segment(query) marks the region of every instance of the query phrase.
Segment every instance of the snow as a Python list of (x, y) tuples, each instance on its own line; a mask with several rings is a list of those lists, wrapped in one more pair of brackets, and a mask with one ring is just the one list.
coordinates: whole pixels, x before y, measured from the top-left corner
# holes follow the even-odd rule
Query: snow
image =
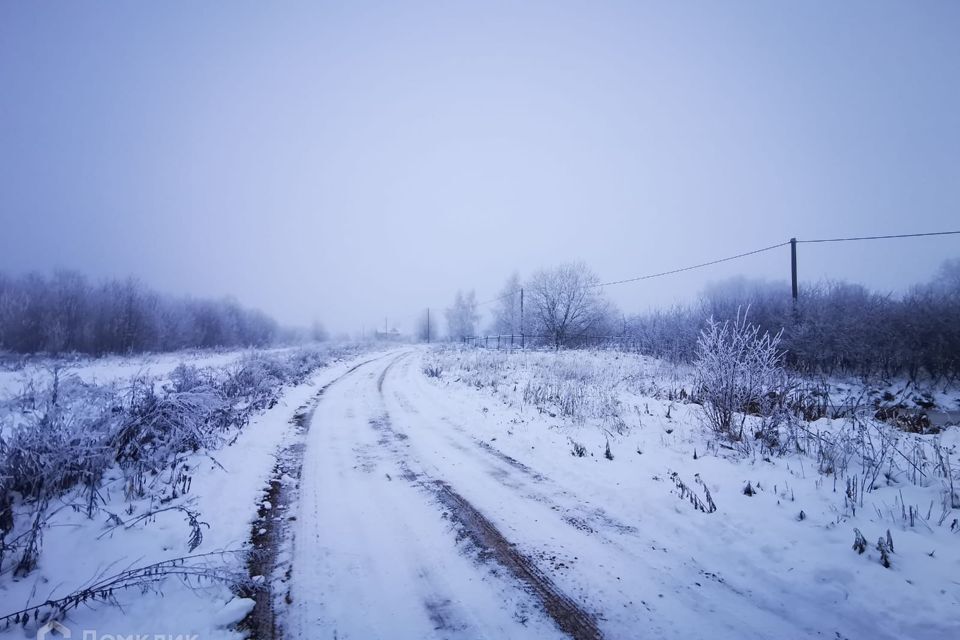
[(537, 637), (561, 637), (536, 610), (527, 594), (502, 577), (478, 570), (471, 559), (459, 551), (443, 513), (415, 486), (405, 481), (396, 457), (380, 443), (383, 436), (370, 426), (382, 411), (376, 380), (389, 361), (378, 360), (328, 389), (313, 418), (303, 466), (301, 508), (294, 535), (293, 595), (289, 634), (294, 637), (385, 638), (395, 637), (424, 638), (454, 635), (468, 637), (516, 637), (521, 634)]
[[(190, 504), (210, 526), (195, 553), (248, 549), (251, 530), (267, 533), (257, 512), (289, 523), (290, 538), (279, 552), (292, 568), (288, 585), (267, 571), (252, 580), (289, 591), (290, 602), (278, 611), (286, 635), (293, 637), (384, 638), (565, 637), (559, 608), (583, 619), (582, 637), (737, 638), (960, 638), (959, 527), (951, 531), (955, 508), (939, 522), (945, 480), (932, 474), (914, 479), (905, 458), (939, 445), (957, 470), (958, 428), (934, 436), (896, 435), (904, 455), (858, 504), (847, 500), (845, 479), (819, 473), (813, 451), (776, 456), (727, 450), (704, 425), (699, 406), (679, 400), (693, 373), (653, 359), (613, 352), (499, 353), (400, 346), (385, 354), (368, 354), (322, 368), (304, 384), (285, 390), (279, 403), (252, 420), (228, 448), (195, 456)], [(151, 523), (108, 529), (107, 513), (127, 506), (118, 487), (108, 488), (106, 509), (92, 522), (65, 506), (45, 533), (39, 568), (22, 580), (0, 575), (0, 613), (68, 593), (97, 575), (187, 554), (187, 525), (179, 511), (160, 513)], [(104, 634), (196, 634), (203, 638), (239, 638), (235, 625), (254, 605), (219, 582), (188, 585), (168, 578), (161, 596), (131, 591), (118, 595), (123, 609), (101, 605), (73, 610), (66, 621), (72, 630), (92, 629)], [(285, 471), (278, 479), (299, 496), (293, 505), (266, 493), (279, 450), (304, 442), (301, 476)], [(133, 361), (88, 365), (88, 379), (118, 379), (141, 365)], [(851, 426), (844, 420), (822, 419), (804, 426), (813, 433), (841, 434)], [(895, 548), (890, 569), (881, 565), (875, 542), (890, 531)], [(290, 420), (305, 407), (313, 408), (305, 436)], [(869, 543), (863, 556), (851, 549), (857, 527)], [(151, 375), (165, 375), (178, 363), (154, 361)], [(697, 510), (688, 492), (707, 504), (707, 490), (717, 510)], [(855, 382), (831, 381), (838, 393), (854, 393)], [(240, 353), (209, 356), (224, 367)], [(243, 572), (242, 562), (228, 555), (220, 562)], [(902, 514), (911, 506), (921, 513), (913, 525)], [(859, 461), (852, 460), (847, 474), (859, 475)], [(439, 378), (425, 375), (426, 367), (443, 370)], [(584, 457), (572, 455), (573, 443), (583, 446)]]
[[(26, 577), (15, 581), (6, 573), (0, 580), (0, 609), (3, 613), (70, 593), (101, 574), (108, 575), (130, 568), (190, 554), (187, 541), (188, 529), (180, 512), (161, 513), (151, 523), (108, 529), (108, 512), (116, 512), (127, 518), (122, 492), (117, 486), (108, 487), (105, 494), (107, 503), (93, 521), (70, 509), (61, 509), (45, 534), (38, 568)], [(247, 549), (251, 526), (275, 462), (276, 450), (292, 431), (291, 419), (298, 408), (310, 400), (320, 388), (355, 364), (352, 360), (334, 363), (317, 371), (305, 384), (284, 390), (280, 403), (251, 420), (231, 446), (193, 458), (195, 471), (188, 503), (210, 527), (203, 530), (203, 542), (193, 553), (228, 552), (216, 561), (241, 573), (245, 571), (243, 560), (229, 551)], [(156, 634), (195, 634), (202, 638), (237, 638), (240, 634), (229, 627), (244, 617), (253, 601), (237, 598), (226, 585), (214, 582), (186, 585), (175, 579), (166, 579), (160, 595), (132, 590), (116, 594), (120, 608), (98, 604), (73, 610), (65, 622), (78, 638), (78, 630), (94, 630), (101, 635)], [(228, 363), (238, 356), (217, 355), (217, 362)], [(6, 631), (12, 637), (22, 637), (22, 631)]]
[[(392, 388), (391, 416), (411, 433), (410, 442), (447, 478), (531, 552), (573, 560), (574, 568), (557, 573), (559, 582), (605, 616), (602, 628), (610, 637), (626, 637), (640, 623), (656, 637), (809, 637), (940, 638), (957, 636), (960, 626), (954, 614), (960, 595), (954, 576), (960, 564), (956, 535), (946, 526), (918, 527), (909, 527), (888, 513), (901, 494), (908, 505), (940, 504), (940, 484), (919, 488), (904, 482), (869, 493), (856, 516), (844, 511), (843, 486), (833, 489), (832, 478), (818, 475), (814, 463), (801, 457), (746, 458), (712, 445), (696, 407), (626, 390), (671, 387), (661, 364), (623, 354), (571, 354), (580, 369), (609, 369), (608, 391), (615, 388), (629, 427), (623, 435), (601, 429), (602, 421), (561, 420), (522, 404), (523, 385), (543, 367), (543, 354), (516, 354), (485, 368), (499, 384), (471, 388), (456, 380), (459, 370), (434, 383), (411, 374), (409, 384)], [(896, 547), (893, 569), (882, 568), (873, 549), (861, 557), (851, 550), (854, 526), (862, 529), (871, 545), (890, 528)], [(694, 489), (697, 473), (704, 480), (718, 506), (717, 513), (701, 513), (677, 495), (671, 471)], [(589, 453), (584, 459), (570, 455), (570, 438), (583, 443)], [(955, 428), (941, 437), (945, 447), (958, 443)], [(760, 489), (752, 498), (741, 493), (748, 481)], [(506, 454), (530, 471), (499, 462)], [(609, 437), (614, 461), (602, 456)], [(402, 366), (416, 370), (415, 359)]]
[(233, 598), (224, 605), (214, 616), (212, 622), (219, 628), (227, 628), (240, 622), (253, 608), (255, 604), (255, 600), (248, 598)]
[[(193, 350), (178, 352), (130, 356), (108, 356), (97, 358), (79, 356), (75, 358), (54, 358), (50, 357), (32, 358), (25, 360), (22, 366), (0, 366), (0, 400), (20, 392), (29, 379), (49, 379), (55, 367), (60, 369), (61, 376), (75, 376), (86, 384), (104, 385), (127, 382), (136, 377), (148, 377), (163, 381), (181, 363), (201, 367), (222, 368), (255, 351), (248, 349), (218, 350)], [(292, 349), (282, 348), (256, 351), (260, 353), (281, 353)]]

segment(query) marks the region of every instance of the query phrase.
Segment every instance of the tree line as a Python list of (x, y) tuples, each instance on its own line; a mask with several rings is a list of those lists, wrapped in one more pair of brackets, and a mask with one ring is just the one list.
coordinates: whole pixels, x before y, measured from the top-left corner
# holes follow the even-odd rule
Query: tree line
[[(597, 275), (583, 263), (570, 263), (551, 269), (540, 270), (524, 282), (514, 273), (504, 285), (493, 309), (493, 321), (488, 331), (502, 335), (523, 335), (530, 338), (531, 344), (542, 343), (560, 347), (579, 346), (586, 338), (608, 334), (615, 329), (618, 313), (613, 305), (603, 296)], [(453, 339), (478, 335), (481, 316), (473, 290), (466, 293), (457, 292), (454, 302), (446, 311), (448, 336)], [(522, 302), (520, 294), (521, 288), (525, 294)]]
[(709, 318), (732, 322), (739, 312), (746, 313), (748, 321), (773, 335), (782, 331), (781, 347), (786, 350), (786, 364), (797, 372), (889, 377), (903, 375), (915, 380), (921, 377), (948, 380), (960, 380), (960, 259), (944, 262), (932, 281), (916, 285), (900, 296), (876, 292), (858, 284), (838, 281), (823, 282), (801, 287), (795, 306), (784, 284), (738, 279), (708, 287), (696, 302), (668, 310), (638, 315), (628, 318), (625, 332), (633, 338), (641, 351), (680, 361), (693, 361), (697, 337)]
[(232, 299), (219, 300), (168, 296), (149, 289), (134, 279), (111, 279), (94, 285), (78, 272), (60, 269), (49, 276), (35, 273), (15, 277), (0, 273), (0, 349), (20, 353), (55, 353), (73, 352), (95, 355), (115, 353), (158, 352), (190, 348), (261, 346), (271, 343), (279, 333), (277, 323), (262, 312), (245, 308)]
[[(782, 332), (781, 345), (786, 351), (786, 364), (795, 371), (808, 373), (925, 377), (949, 380), (960, 380), (960, 259), (946, 261), (934, 278), (899, 295), (879, 293), (861, 285), (837, 281), (823, 282), (801, 287), (795, 305), (787, 284), (738, 278), (707, 287), (694, 302), (647, 313), (624, 316), (603, 294), (598, 276), (581, 262), (539, 271), (523, 282), (517, 274), (510, 276), (493, 308), (492, 322), (487, 329), (494, 334), (526, 334), (532, 342), (563, 348), (595, 344), (601, 336), (644, 353), (680, 362), (692, 362), (696, 356), (697, 341), (709, 320), (732, 322), (745, 313), (749, 322), (772, 335)], [(459, 294), (447, 314), (450, 337), (477, 335), (481, 317), (473, 294)], [(519, 307), (521, 287), (525, 296), (522, 320)]]

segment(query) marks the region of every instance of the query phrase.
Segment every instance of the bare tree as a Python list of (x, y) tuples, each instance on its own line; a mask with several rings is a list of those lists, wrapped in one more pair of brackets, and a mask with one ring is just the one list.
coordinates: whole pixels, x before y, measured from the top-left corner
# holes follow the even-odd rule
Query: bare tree
[(276, 323), (263, 313), (242, 308), (235, 300), (191, 300), (161, 295), (132, 280), (110, 280), (92, 287), (80, 273), (58, 270), (51, 279), (35, 273), (19, 277), (0, 276), (0, 348), (22, 353), (45, 351), (55, 353), (71, 351), (96, 354), (123, 352), (166, 351), (188, 347), (257, 346), (269, 343), (276, 336)]
[(555, 346), (559, 347), (574, 339), (590, 335), (603, 329), (610, 315), (610, 307), (603, 297), (599, 287), (599, 278), (584, 263), (570, 263), (548, 270), (539, 271), (531, 279), (527, 287), (530, 308), (535, 331), (551, 338)]
[(472, 289), (466, 295), (461, 291), (457, 292), (453, 306), (446, 310), (446, 316), (448, 328), (448, 335), (452, 338), (458, 338), (475, 335), (479, 318), (475, 293)]

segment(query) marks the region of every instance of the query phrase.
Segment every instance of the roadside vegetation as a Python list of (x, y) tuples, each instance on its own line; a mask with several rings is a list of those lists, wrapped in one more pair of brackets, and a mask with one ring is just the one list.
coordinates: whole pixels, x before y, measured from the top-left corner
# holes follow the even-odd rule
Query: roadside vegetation
[[(709, 320), (694, 341), (694, 356), (689, 364), (625, 352), (613, 348), (510, 351), (458, 346), (438, 347), (424, 357), (424, 373), (439, 384), (464, 384), (484, 394), (491, 393), (522, 414), (534, 413), (565, 434), (573, 458), (637, 459), (621, 455), (630, 441), (648, 442), (629, 453), (658, 455), (650, 447), (651, 433), (660, 433), (657, 449), (682, 425), (689, 427), (681, 446), (694, 462), (703, 456), (725, 458), (735, 465), (779, 462), (784, 469), (815, 469), (812, 481), (817, 487), (828, 486), (837, 497), (837, 524), (853, 518), (861, 510), (883, 525), (960, 534), (960, 470), (956, 418), (960, 402), (960, 388), (941, 379), (918, 384), (904, 376), (867, 382), (850, 376), (807, 376), (790, 368), (781, 333), (770, 335), (742, 311), (731, 321)], [(681, 496), (711, 512), (716, 508), (705, 484), (702, 498), (675, 476)], [(926, 416), (938, 407), (955, 418), (935, 425)], [(889, 546), (884, 542), (880, 560), (889, 562)], [(759, 489), (747, 482), (743, 494), (752, 495)]]
[[(824, 282), (801, 287), (796, 305), (791, 299), (788, 284), (738, 278), (708, 286), (696, 301), (669, 309), (631, 315), (622, 313), (604, 296), (599, 277), (581, 262), (538, 271), (524, 281), (517, 273), (509, 277), (493, 304), (490, 324), (482, 325), (480, 309), (473, 292), (459, 293), (447, 313), (449, 338), (455, 342), (484, 333), (491, 335), (496, 346), (496, 336), (524, 336), (524, 344), (531, 347), (576, 348), (606, 345), (683, 364), (692, 364), (698, 356), (698, 339), (707, 322), (730, 323), (746, 313), (761, 335), (778, 336), (785, 367), (807, 376), (856, 376), (862, 379), (904, 377), (911, 381), (957, 382), (960, 378), (960, 259), (947, 260), (929, 282), (918, 284), (902, 295), (871, 291), (860, 285), (842, 282)], [(521, 314), (521, 289), (525, 295)]]
[[(143, 376), (108, 385), (90, 383), (58, 366), (25, 379), (19, 392), (0, 400), (0, 581), (27, 577), (42, 563), (45, 534), (67, 515), (81, 514), (105, 535), (133, 528), (147, 527), (168, 515), (182, 520), (183, 562), (164, 561), (143, 571), (131, 568), (119, 573), (111, 587), (121, 588), (154, 585), (164, 574), (232, 580), (238, 573), (210, 554), (194, 554), (210, 526), (192, 499), (193, 480), (201, 459), (215, 463), (215, 451), (234, 442), (253, 418), (276, 404), (285, 388), (302, 384), (310, 375), (331, 362), (358, 353), (355, 347), (326, 347), (273, 352), (251, 352), (225, 367), (200, 367), (183, 363), (163, 378)], [(0, 611), (0, 624), (26, 622), (28, 612), (33, 622), (60, 618), (70, 609), (92, 600), (113, 601), (113, 589), (84, 589), (22, 612)], [(226, 560), (229, 566), (243, 566), (239, 559)]]

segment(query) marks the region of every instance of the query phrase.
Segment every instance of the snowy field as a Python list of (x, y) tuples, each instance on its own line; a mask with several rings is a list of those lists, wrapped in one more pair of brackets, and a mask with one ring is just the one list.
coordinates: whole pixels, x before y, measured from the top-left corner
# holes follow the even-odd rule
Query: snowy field
[[(681, 399), (690, 394), (691, 373), (647, 358), (613, 353), (502, 353), (479, 350), (429, 355), (424, 368), (436, 379), (392, 392), (399, 406), (422, 406), (427, 397), (437, 412), (435, 437), (455, 441), (483, 463), (468, 466), (452, 455), (444, 468), (480, 506), (499, 516), (517, 544), (562, 566), (554, 574), (558, 583), (595, 613), (600, 629), (609, 637), (748, 637), (945, 638), (960, 634), (956, 610), (960, 597), (957, 511), (957, 428), (933, 435), (911, 435), (875, 420), (823, 419), (799, 423), (799, 447), (775, 456), (754, 446), (746, 453), (729, 449), (704, 426), (700, 406)], [(876, 544), (889, 531), (894, 544), (890, 568), (883, 567)], [(497, 494), (514, 482), (525, 500), (509, 501)], [(869, 543), (862, 555), (851, 549), (858, 528)], [(848, 383), (832, 386), (838, 404), (851, 390)], [(942, 401), (960, 396), (939, 390)]]
[[(28, 610), (0, 622), (0, 628), (11, 637), (33, 637), (47, 616), (56, 615), (75, 631), (86, 630), (102, 635), (195, 635), (202, 638), (241, 637), (236, 627), (251, 609), (258, 584), (247, 572), (252, 522), (256, 521), (278, 448), (293, 432), (292, 417), (325, 383), (346, 371), (364, 350), (353, 347), (314, 348), (179, 354), (66, 362), (46, 361), (4, 372), (7, 384), (0, 398), (0, 425), (4, 426), (2, 446), (7, 472), (41, 475), (43, 481), (62, 477), (54, 467), (63, 459), (41, 448), (18, 457), (11, 454), (29, 429), (75, 432), (65, 440), (48, 433), (57, 445), (74, 445), (106, 424), (117, 429), (130, 424), (128, 403), (142, 408), (145, 404), (135, 389), (147, 387), (168, 403), (136, 417), (144, 431), (151, 416), (172, 422), (178, 415), (168, 410), (179, 403), (194, 416), (218, 427), (199, 447), (164, 451), (158, 444), (167, 431), (155, 429), (139, 450), (164, 462), (147, 470), (140, 486), (130, 487), (137, 474), (129, 460), (107, 460), (95, 486), (94, 509), (86, 483), (29, 497), (12, 490), (13, 503), (0, 502), (0, 533), (4, 542), (0, 578), (0, 616)], [(67, 415), (62, 425), (49, 419), (53, 370), (58, 369), (60, 410)], [(20, 566), (34, 523), (40, 521), (34, 565), (26, 571)], [(116, 440), (105, 432), (98, 446), (87, 447), (83, 457), (96, 458)], [(123, 415), (114, 425), (104, 416)]]
[[(0, 396), (9, 397), (21, 392), (29, 384), (48, 379), (56, 369), (63, 375), (72, 375), (88, 384), (105, 385), (115, 383), (125, 383), (136, 377), (147, 377), (162, 381), (180, 364), (212, 368), (223, 368), (252, 352), (248, 350), (227, 350), (215, 351), (194, 350), (171, 353), (130, 356), (107, 356), (99, 358), (80, 356), (69, 358), (7, 356), (0, 361)], [(282, 353), (291, 351), (291, 348), (277, 348), (257, 351), (261, 353)]]
[[(954, 409), (959, 393), (947, 387), (922, 389), (895, 382), (866, 387), (855, 381), (804, 381), (792, 398), (792, 417), (777, 426), (777, 440), (728, 442), (708, 428), (695, 391), (695, 371), (649, 358), (609, 351), (515, 352), (398, 346), (386, 351), (334, 350), (307, 357), (298, 352), (198, 354), (188, 362), (240, 412), (240, 426), (227, 423), (215, 439), (171, 457), (172, 464), (144, 477), (144, 491), (130, 493), (130, 462), (106, 464), (94, 510), (82, 483), (49, 499), (35, 568), (16, 571), (36, 508), (32, 500), (15, 499), (16, 527), (6, 533), (0, 588), (1, 615), (54, 600), (133, 568), (160, 567), (125, 578), (112, 593), (90, 593), (62, 614), (68, 628), (110, 634), (195, 634), (200, 638), (275, 637), (328, 638), (947, 638), (960, 636), (960, 513), (957, 427), (906, 430), (875, 418), (879, 405), (935, 399), (939, 408)], [(63, 393), (106, 388), (123, 395), (130, 376), (149, 376), (169, 391), (195, 389), (176, 355), (144, 361), (94, 361), (74, 367), (81, 380)], [(26, 412), (20, 383), (4, 398), (5, 424), (40, 427), (41, 399)], [(52, 606), (12, 619), (7, 637), (31, 637)], [(252, 387), (232, 392), (241, 371), (259, 371)]]

